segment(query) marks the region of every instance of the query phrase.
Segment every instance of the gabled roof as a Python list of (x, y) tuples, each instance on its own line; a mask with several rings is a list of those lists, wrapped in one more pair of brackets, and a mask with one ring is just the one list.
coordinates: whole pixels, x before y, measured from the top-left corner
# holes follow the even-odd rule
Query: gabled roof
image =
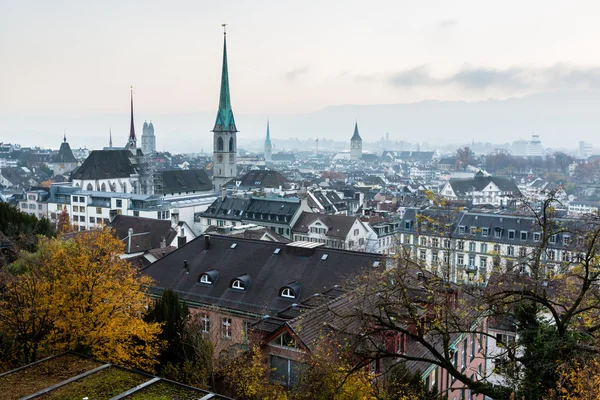
[[(204, 235), (190, 242), (141, 271), (155, 280), (152, 292), (158, 293), (167, 288), (173, 289), (192, 306), (211, 305), (256, 315), (273, 314), (302, 299), (313, 295), (353, 277), (368, 268), (373, 269), (373, 263), (382, 259), (382, 255), (330, 249), (321, 247), (310, 249), (266, 241), (252, 240), (226, 236), (212, 236), (208, 237)], [(279, 296), (279, 289), (293, 282), (299, 282), (301, 289), (298, 299), (286, 299)], [(250, 276), (251, 282), (247, 290), (237, 290), (229, 288), (231, 281), (246, 274)], [(200, 276), (211, 269), (216, 269), (219, 274), (218, 279), (211, 285), (197, 283)], [(184, 269), (184, 260), (187, 260), (188, 270)], [(379, 268), (383, 268), (383, 262)]]
[(210, 191), (213, 189), (213, 185), (205, 170), (203, 169), (192, 169), (188, 170), (172, 170), (162, 171), (162, 193), (175, 193), (199, 191)]
[(127, 178), (137, 173), (134, 163), (132, 153), (128, 150), (121, 149), (119, 150), (93, 150), (88, 157), (80, 167), (72, 174), (71, 179), (78, 180), (97, 180), (104, 179)]
[(155, 219), (138, 217), (121, 215), (117, 215), (110, 225), (118, 238), (124, 241), (128, 245), (129, 228), (133, 229), (132, 243), (128, 253), (160, 248), (163, 237), (168, 245), (176, 236), (176, 231), (172, 229), (170, 220), (159, 220)]
[(509, 178), (494, 176), (475, 176), (477, 177), (466, 179), (450, 179), (449, 183), (452, 187), (455, 194), (459, 197), (466, 195), (466, 193), (476, 191), (481, 191), (491, 183), (494, 183), (502, 192), (512, 192), (512, 194), (517, 196), (521, 194), (514, 180)]
[(358, 218), (356, 217), (340, 215), (331, 215), (303, 212), (292, 229), (293, 232), (297, 232), (308, 233), (309, 225), (318, 220), (328, 227), (327, 236), (342, 238), (346, 238)]

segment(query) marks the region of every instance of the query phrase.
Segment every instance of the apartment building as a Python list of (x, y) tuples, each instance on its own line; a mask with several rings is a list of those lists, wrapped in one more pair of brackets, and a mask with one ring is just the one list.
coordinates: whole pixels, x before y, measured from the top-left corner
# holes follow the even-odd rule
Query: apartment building
[(40, 219), (44, 217), (48, 218), (48, 206), (46, 202), (49, 196), (49, 188), (33, 187), (24, 192), (21, 200), (19, 200), (18, 206), (21, 211), (31, 215), (33, 215)]

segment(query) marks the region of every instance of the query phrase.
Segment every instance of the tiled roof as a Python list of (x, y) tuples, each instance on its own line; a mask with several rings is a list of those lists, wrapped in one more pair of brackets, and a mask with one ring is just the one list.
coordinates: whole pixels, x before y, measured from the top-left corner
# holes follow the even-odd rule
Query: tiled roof
[(205, 170), (203, 169), (192, 169), (188, 170), (170, 170), (161, 172), (162, 178), (162, 192), (167, 194), (170, 193), (177, 193), (199, 191), (210, 191), (213, 189), (213, 185)]
[(133, 231), (131, 243), (131, 248), (126, 252), (137, 252), (160, 248), (163, 237), (168, 245), (176, 235), (175, 230), (171, 228), (171, 221), (121, 215), (117, 215), (111, 223), (111, 227), (115, 232), (118, 238), (124, 241), (127, 247), (129, 244), (128, 239), (130, 227)]
[(308, 233), (308, 226), (317, 220), (318, 220), (328, 227), (327, 236), (343, 238), (346, 238), (357, 219), (357, 217), (346, 216), (342, 215), (332, 215), (303, 212), (292, 229), (293, 232), (297, 232)]

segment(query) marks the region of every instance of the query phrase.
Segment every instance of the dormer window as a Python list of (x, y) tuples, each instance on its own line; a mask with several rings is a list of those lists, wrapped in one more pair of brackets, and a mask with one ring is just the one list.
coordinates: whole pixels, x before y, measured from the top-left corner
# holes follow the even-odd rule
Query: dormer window
[(281, 288), (279, 292), (279, 296), (283, 298), (290, 299), (295, 299), (297, 298), (301, 288), (301, 285), (297, 282), (292, 282), (287, 285)]
[(245, 289), (244, 285), (242, 281), (238, 279), (234, 280), (231, 286), (231, 288), (240, 290), (244, 290)]
[(251, 280), (250, 275), (246, 274), (244, 274), (236, 278), (231, 281), (230, 286), (231, 289), (243, 291), (248, 290)]
[(212, 285), (217, 281), (218, 277), (218, 271), (214, 269), (209, 270), (205, 272), (206, 273), (201, 274), (199, 278), (198, 283), (206, 285)]

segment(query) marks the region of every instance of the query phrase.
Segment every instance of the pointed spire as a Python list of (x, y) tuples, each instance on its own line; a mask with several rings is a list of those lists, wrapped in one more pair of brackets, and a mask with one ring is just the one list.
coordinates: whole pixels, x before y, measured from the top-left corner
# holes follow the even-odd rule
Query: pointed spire
[(128, 143), (129, 147), (136, 147), (136, 138), (134, 125), (133, 106), (133, 91), (131, 86), (131, 95), (130, 93), (131, 99), (131, 106), (130, 127), (130, 131)]
[(267, 122), (267, 126), (266, 135), (265, 145), (271, 145), (270, 133), (269, 120), (268, 118)]
[(64, 130), (63, 142), (66, 143), (67, 139), (66, 141), (66, 130)]
[(362, 139), (359, 134), (358, 128), (357, 121), (356, 121), (353, 135), (351, 139), (352, 141), (355, 140), (361, 140), (362, 142)]
[(222, 131), (237, 132), (234, 119), (231, 105), (229, 85), (227, 56), (226, 39), (226, 24), (222, 24), (224, 31), (224, 44), (223, 51), (222, 72), (220, 93), (219, 108), (215, 125), (213, 131)]
[(109, 129), (109, 148), (112, 148), (113, 147), (112, 142), (112, 130), (110, 126)]

